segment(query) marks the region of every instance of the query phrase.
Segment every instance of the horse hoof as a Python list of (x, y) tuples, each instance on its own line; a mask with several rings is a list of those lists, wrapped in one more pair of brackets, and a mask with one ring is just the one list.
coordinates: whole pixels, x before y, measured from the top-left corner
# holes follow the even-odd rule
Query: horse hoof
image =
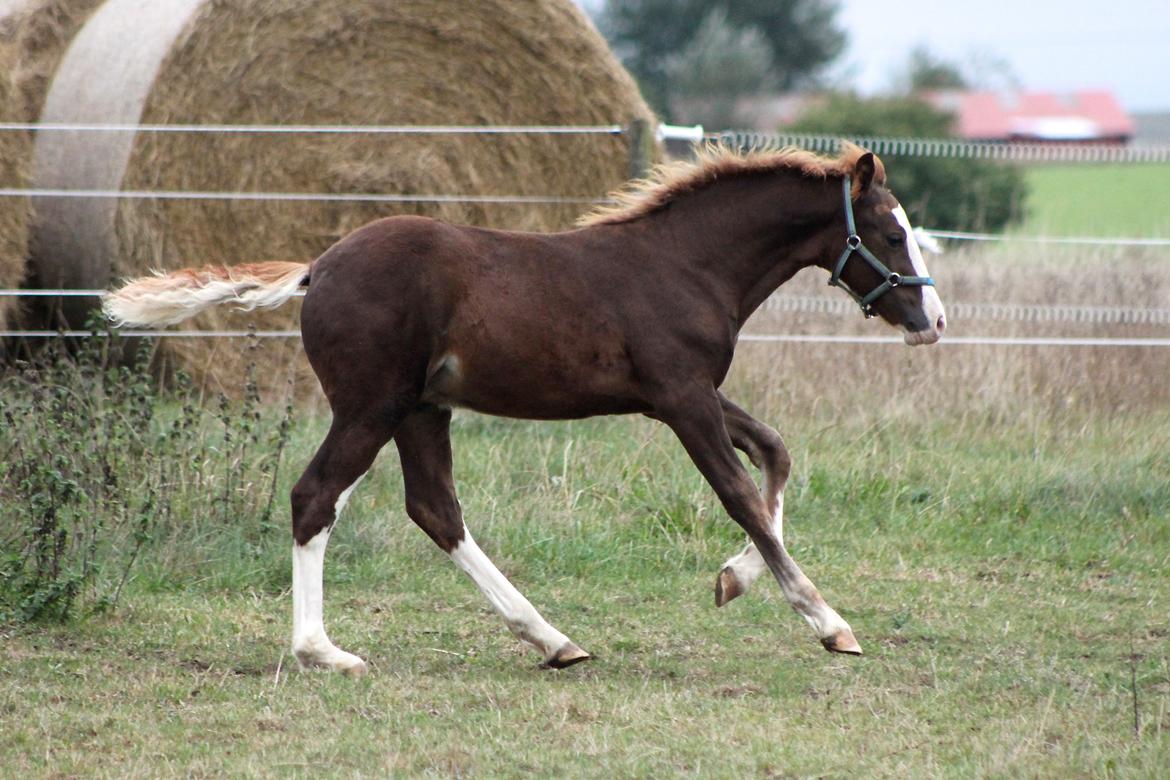
[(725, 567), (720, 572), (717, 578), (715, 589), (715, 603), (717, 607), (721, 607), (741, 595), (745, 592), (731, 567)]
[(361, 659), (355, 656), (354, 659), (355, 662), (348, 665), (340, 665), (333, 667), (338, 671), (351, 678), (356, 679), (363, 677), (368, 671), (366, 663)]
[(544, 668), (559, 669), (563, 669), (589, 659), (590, 655), (586, 652), (570, 641), (559, 649), (553, 656), (547, 659), (543, 664)]
[(821, 641), (826, 650), (831, 652), (854, 655), (862, 655), (862, 650), (850, 629), (847, 628), (830, 637), (822, 638)]
[(324, 654), (302, 651), (295, 653), (299, 665), (303, 670), (318, 669), (323, 669), (341, 673), (355, 679), (364, 676), (368, 671), (367, 666), (363, 659), (350, 653), (333, 648), (333, 652)]

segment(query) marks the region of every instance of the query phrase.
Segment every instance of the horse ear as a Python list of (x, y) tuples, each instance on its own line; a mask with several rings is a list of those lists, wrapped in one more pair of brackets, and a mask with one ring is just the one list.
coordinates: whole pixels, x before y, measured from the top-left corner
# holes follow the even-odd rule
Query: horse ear
[(868, 191), (873, 182), (876, 172), (876, 166), (875, 157), (872, 152), (866, 152), (859, 157), (855, 164), (853, 176), (854, 177), (853, 196), (858, 197)]

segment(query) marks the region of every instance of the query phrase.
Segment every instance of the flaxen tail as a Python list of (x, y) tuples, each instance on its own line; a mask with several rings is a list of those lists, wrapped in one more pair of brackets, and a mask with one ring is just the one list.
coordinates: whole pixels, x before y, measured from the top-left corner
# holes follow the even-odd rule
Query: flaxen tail
[(218, 304), (232, 303), (242, 310), (278, 307), (291, 298), (308, 279), (310, 263), (270, 261), (228, 267), (208, 266), (197, 269), (184, 269), (133, 280), (122, 287), (105, 295), (102, 304), (105, 315), (117, 326), (154, 326), (175, 324)]

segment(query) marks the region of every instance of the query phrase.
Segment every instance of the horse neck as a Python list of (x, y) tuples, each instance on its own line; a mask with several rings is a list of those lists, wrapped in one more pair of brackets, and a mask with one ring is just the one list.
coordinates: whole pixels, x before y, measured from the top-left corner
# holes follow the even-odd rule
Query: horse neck
[(839, 182), (782, 173), (728, 178), (677, 199), (670, 207), (647, 217), (669, 243), (664, 245), (680, 247), (675, 259), (710, 280), (710, 288), (741, 324), (781, 285), (806, 266), (825, 263), (829, 253), (844, 238), (840, 197)]

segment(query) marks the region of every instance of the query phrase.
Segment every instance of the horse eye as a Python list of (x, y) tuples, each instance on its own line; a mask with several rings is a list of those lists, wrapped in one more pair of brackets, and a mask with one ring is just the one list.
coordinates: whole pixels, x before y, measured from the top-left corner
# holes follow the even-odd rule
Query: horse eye
[(896, 248), (902, 246), (905, 242), (905, 238), (904, 233), (898, 232), (900, 233), (891, 233), (887, 234), (886, 239), (889, 245)]

